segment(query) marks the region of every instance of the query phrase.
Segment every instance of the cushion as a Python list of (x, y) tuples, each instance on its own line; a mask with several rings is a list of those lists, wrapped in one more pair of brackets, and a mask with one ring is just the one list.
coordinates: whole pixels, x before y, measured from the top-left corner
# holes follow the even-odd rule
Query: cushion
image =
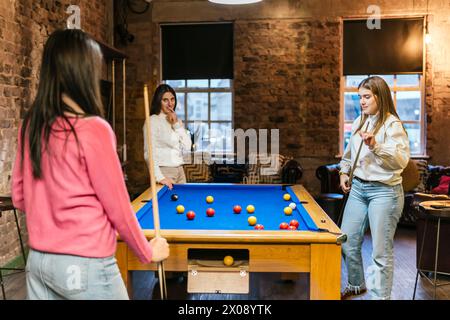
[(445, 195), (449, 193), (450, 177), (450, 176), (443, 175), (440, 179), (439, 185), (431, 190), (431, 193), (436, 194), (445, 194)]
[(211, 182), (212, 178), (210, 172), (209, 164), (211, 163), (211, 154), (204, 152), (206, 153), (199, 152), (193, 153), (189, 153), (183, 154), (183, 159), (185, 163), (183, 166), (187, 182), (193, 182), (202, 183)]
[(293, 157), (286, 156), (279, 154), (263, 154), (253, 153), (249, 155), (249, 161), (248, 178), (252, 181), (258, 181), (258, 183), (262, 183), (275, 184), (282, 182), (281, 171), (283, 167), (288, 161), (293, 159)]
[(421, 193), (427, 192), (427, 187), (426, 187), (429, 174), (428, 169), (428, 164), (427, 160), (412, 160), (415, 162), (419, 175), (419, 183), (415, 190), (413, 191), (418, 192), (423, 192)]
[(408, 192), (412, 190), (418, 186), (420, 182), (420, 178), (418, 169), (415, 161), (414, 160), (410, 160), (405, 168), (402, 173), (402, 179), (403, 177), (402, 183), (404, 191), (404, 192)]

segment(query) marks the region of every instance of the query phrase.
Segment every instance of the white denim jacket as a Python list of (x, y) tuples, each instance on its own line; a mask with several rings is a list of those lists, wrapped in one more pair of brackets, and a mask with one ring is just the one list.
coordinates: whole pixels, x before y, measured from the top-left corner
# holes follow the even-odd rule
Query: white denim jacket
[[(392, 186), (402, 183), (401, 173), (408, 163), (410, 156), (409, 140), (400, 120), (393, 115), (389, 115), (385, 122), (378, 132), (375, 136), (376, 143), (375, 147), (371, 150), (364, 144), (363, 144), (359, 158), (354, 171), (354, 176), (358, 177), (363, 180), (380, 182)], [(340, 163), (341, 169), (341, 173), (349, 173), (354, 162), (361, 140), (359, 133), (354, 134), (360, 123), (360, 116), (352, 123), (352, 135)], [(373, 131), (378, 116), (369, 116), (369, 125), (368, 132)], [(366, 124), (364, 124), (363, 129), (365, 128)]]
[[(158, 183), (165, 178), (160, 169), (161, 166), (174, 167), (180, 166), (184, 163), (182, 153), (183, 151), (190, 151), (192, 142), (185, 128), (182, 126), (180, 121), (172, 126), (166, 119), (166, 115), (162, 112), (158, 115), (152, 115), (150, 118), (150, 128), (152, 135), (152, 144), (155, 178)], [(143, 128), (144, 138), (144, 158), (148, 167), (149, 161), (146, 122), (144, 124)]]

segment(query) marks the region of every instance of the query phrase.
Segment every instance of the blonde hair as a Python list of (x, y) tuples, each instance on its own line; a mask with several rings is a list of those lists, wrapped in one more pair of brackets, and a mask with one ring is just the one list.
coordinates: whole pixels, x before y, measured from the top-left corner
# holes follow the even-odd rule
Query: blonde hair
[[(389, 116), (391, 114), (400, 120), (395, 108), (390, 89), (385, 80), (378, 76), (372, 76), (365, 79), (359, 84), (358, 89), (364, 88), (370, 90), (374, 96), (379, 110), (379, 116), (375, 125), (372, 133), (375, 135), (383, 125)], [(361, 117), (359, 126), (356, 132), (361, 130), (368, 117), (368, 115), (362, 113), (361, 109)], [(406, 132), (404, 126), (403, 128)]]

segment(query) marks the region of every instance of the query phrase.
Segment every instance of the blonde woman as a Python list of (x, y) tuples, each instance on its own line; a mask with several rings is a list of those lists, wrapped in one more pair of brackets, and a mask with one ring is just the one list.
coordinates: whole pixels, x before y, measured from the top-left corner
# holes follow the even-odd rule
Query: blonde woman
[[(344, 299), (364, 293), (369, 289), (372, 299), (390, 299), (393, 280), (393, 240), (397, 224), (403, 210), (404, 200), (401, 173), (407, 165), (410, 155), (408, 137), (395, 109), (389, 87), (382, 78), (374, 76), (363, 80), (359, 86), (359, 93), (361, 109), (361, 116), (356, 119), (352, 126), (352, 136), (341, 161), (340, 182), (342, 190), (346, 193), (350, 192), (347, 204), (344, 213), (341, 229), (349, 238), (342, 248), (348, 274), (348, 284), (340, 297)], [(367, 269), (367, 284), (365, 280), (361, 249), (365, 232), (370, 225), (373, 249), (372, 256), (372, 264)], [(363, 145), (358, 162), (354, 164), (358, 147), (363, 141)], [(355, 164), (353, 180), (349, 184), (349, 172)]]

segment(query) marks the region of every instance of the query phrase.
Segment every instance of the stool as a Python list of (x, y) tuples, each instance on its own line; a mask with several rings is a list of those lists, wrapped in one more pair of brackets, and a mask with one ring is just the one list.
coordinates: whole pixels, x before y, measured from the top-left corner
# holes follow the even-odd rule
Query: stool
[[(434, 290), (433, 299), (436, 299), (436, 291), (437, 287), (446, 285), (450, 285), (450, 282), (438, 284), (437, 279), (437, 274), (443, 272), (438, 272), (437, 269), (439, 253), (441, 219), (450, 219), (450, 200), (444, 200), (440, 201), (425, 201), (420, 203), (419, 206), (420, 211), (425, 215), (425, 224), (420, 251), (415, 284), (413, 296), (413, 301), (415, 297), (418, 279), (419, 274), (424, 277), (433, 284)], [(428, 222), (431, 217), (433, 218), (437, 218), (436, 245), (435, 253), (434, 258), (434, 276), (432, 280), (426, 275), (421, 268), (422, 264), (421, 265), (423, 254), (424, 244), (426, 237)]]
[(19, 240), (21, 248), (22, 255), (24, 263), (24, 268), (12, 268), (0, 267), (0, 284), (2, 292), (3, 299), (6, 300), (6, 296), (5, 291), (2, 270), (17, 271), (21, 272), (25, 271), (26, 259), (26, 255), (22, 239), (17, 212), (12, 203), (11, 197), (0, 197), (0, 218), (2, 215), (3, 211), (13, 211), (14, 213), (15, 221)]

